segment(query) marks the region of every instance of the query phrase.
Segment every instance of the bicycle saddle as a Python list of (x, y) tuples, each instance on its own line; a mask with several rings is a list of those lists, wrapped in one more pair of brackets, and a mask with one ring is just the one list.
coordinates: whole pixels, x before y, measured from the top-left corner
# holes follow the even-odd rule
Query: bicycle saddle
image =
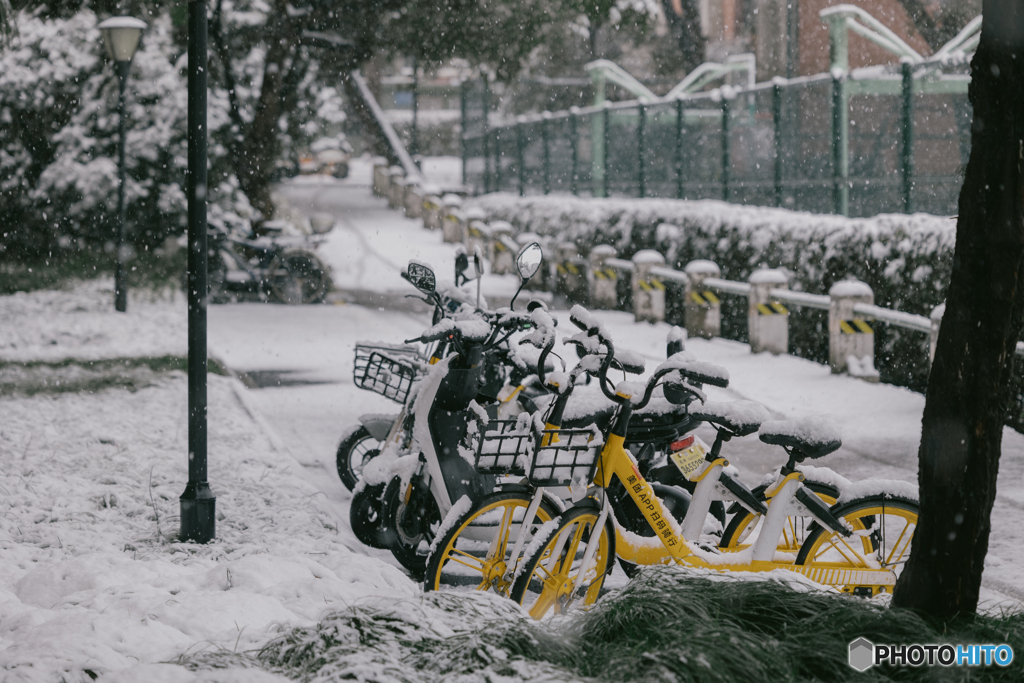
[(763, 442), (791, 449), (804, 458), (817, 459), (835, 451), (842, 445), (840, 429), (834, 417), (826, 414), (791, 420), (765, 422), (760, 426), (759, 437)]
[(702, 406), (691, 408), (690, 413), (696, 419), (716, 425), (735, 436), (746, 436), (758, 430), (762, 424), (770, 419), (770, 415), (762, 405), (756, 402), (747, 400), (739, 400), (731, 402), (706, 402)]

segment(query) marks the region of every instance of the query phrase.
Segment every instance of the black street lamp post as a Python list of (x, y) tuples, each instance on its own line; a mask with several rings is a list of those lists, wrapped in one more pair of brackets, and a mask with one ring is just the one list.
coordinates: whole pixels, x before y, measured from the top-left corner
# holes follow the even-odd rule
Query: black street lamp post
[(125, 93), (131, 62), (138, 45), (142, 30), (147, 26), (145, 22), (131, 17), (121, 16), (107, 19), (98, 25), (103, 35), (108, 55), (114, 61), (119, 84), (119, 159), (118, 163), (119, 173), (116, 248), (115, 297), (115, 309), (120, 312), (125, 312), (127, 307), (127, 297), (126, 266), (128, 248), (126, 244), (125, 231)]
[(188, 0), (188, 169), (186, 190), (188, 207), (188, 370), (189, 451), (188, 483), (180, 498), (180, 540), (207, 543), (215, 538), (215, 498), (207, 480), (207, 206), (207, 4), (205, 0)]

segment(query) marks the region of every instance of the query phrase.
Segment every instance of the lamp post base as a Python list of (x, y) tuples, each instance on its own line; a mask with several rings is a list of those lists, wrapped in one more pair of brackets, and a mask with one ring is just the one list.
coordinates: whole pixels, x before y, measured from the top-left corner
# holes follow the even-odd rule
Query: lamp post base
[(184, 493), (179, 497), (180, 507), (180, 540), (201, 543), (207, 543), (215, 539), (215, 506), (216, 500), (207, 482), (194, 483), (189, 482)]

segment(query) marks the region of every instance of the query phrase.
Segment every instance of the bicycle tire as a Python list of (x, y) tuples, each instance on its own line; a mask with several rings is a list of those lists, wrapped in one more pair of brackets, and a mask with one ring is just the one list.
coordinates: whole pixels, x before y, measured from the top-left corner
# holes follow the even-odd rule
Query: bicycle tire
[[(869, 568), (874, 564), (890, 569), (897, 575), (908, 558), (920, 510), (919, 502), (890, 494), (878, 494), (859, 498), (833, 506), (832, 513), (855, 531), (855, 536), (848, 539), (833, 531), (815, 523), (795, 560), (797, 565), (812, 566), (823, 570)], [(848, 585), (839, 587), (842, 592), (874, 596), (886, 590), (885, 585), (859, 586)]]
[(615, 531), (610, 515), (598, 536), (598, 546), (592, 566), (582, 578), (578, 574), (587, 543), (591, 541), (593, 528), (599, 519), (600, 510), (595, 504), (573, 506), (550, 525), (542, 528), (516, 574), (509, 597), (524, 607), (534, 619), (539, 620), (553, 608), (556, 614), (565, 611), (581, 598), (584, 604), (593, 604), (600, 595), (605, 577), (611, 572), (615, 555)]
[(336, 466), (339, 477), (348, 490), (352, 491), (358, 483), (363, 467), (372, 459), (380, 454), (380, 442), (371, 435), (365, 426), (360, 426), (344, 438), (339, 444), (336, 455)]
[[(504, 580), (511, 547), (515, 542), (516, 511), (521, 511), (518, 524), (522, 525), (522, 518), (532, 501), (533, 493), (527, 490), (517, 491), (504, 490), (492, 493), (481, 499), (457, 519), (435, 543), (428, 558), (425, 572), (424, 591), (439, 590), (444, 586), (475, 584), (477, 590), (493, 590), (502, 595), (507, 595), (512, 584)], [(534, 519), (534, 524), (542, 524), (556, 518), (561, 512), (561, 508), (548, 494), (544, 494)], [(495, 516), (502, 509), (498, 524), (487, 518)], [(469, 538), (475, 528), (481, 538)], [(494, 526), (493, 533), (482, 527)], [(529, 547), (528, 540), (521, 550), (525, 551)], [(492, 541), (481, 540), (489, 535)], [(497, 547), (492, 543), (498, 539)]]
[[(743, 543), (755, 529), (762, 516), (744, 508), (735, 513), (724, 531), (718, 547), (724, 549), (736, 550), (741, 548)], [(810, 532), (810, 528), (813, 523), (806, 518), (789, 517), (778, 546), (780, 552), (797, 553)], [(840, 493), (836, 486), (820, 482), (805, 481), (803, 485), (820, 498), (830, 507), (838, 500)], [(753, 492), (762, 503), (767, 500), (765, 494), (768, 484), (754, 488)]]

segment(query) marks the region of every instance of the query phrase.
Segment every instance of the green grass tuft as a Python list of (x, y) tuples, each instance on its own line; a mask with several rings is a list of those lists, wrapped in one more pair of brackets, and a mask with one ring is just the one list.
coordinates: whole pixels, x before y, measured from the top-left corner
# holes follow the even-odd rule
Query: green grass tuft
[(934, 624), (910, 612), (851, 597), (819, 592), (801, 583), (694, 576), (694, 572), (671, 567), (651, 567), (622, 590), (608, 595), (594, 608), (538, 624), (513, 605), (487, 593), (463, 592), (428, 593), (418, 600), (370, 599), (324, 616), (315, 627), (289, 630), (257, 653), (204, 653), (180, 662), (192, 668), (245, 667), (254, 665), (298, 681), (364, 680), (409, 683), (452, 681), (555, 681), (713, 683), (791, 683), (817, 681), (844, 683), (980, 681), (1022, 681), (1020, 662), (1008, 667), (875, 667), (861, 674), (848, 666), (848, 644), (860, 636), (879, 644), (946, 643), (1009, 643), (1017, 654), (1024, 652), (1024, 615), (979, 616), (947, 624)]

